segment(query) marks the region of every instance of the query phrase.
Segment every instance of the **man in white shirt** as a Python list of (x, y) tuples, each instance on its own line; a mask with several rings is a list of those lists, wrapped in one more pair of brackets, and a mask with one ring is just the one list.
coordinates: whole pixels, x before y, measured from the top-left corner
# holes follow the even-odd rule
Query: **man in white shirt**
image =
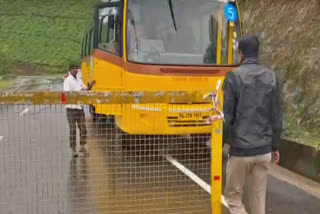
[[(81, 153), (88, 155), (88, 150), (86, 146), (87, 142), (87, 132), (85, 118), (85, 114), (82, 106), (77, 104), (66, 105), (67, 116), (70, 130), (70, 145), (72, 152), (73, 157), (78, 157), (78, 153), (76, 149), (76, 126), (77, 124), (80, 131), (80, 145), (81, 147), (79, 151)], [(66, 92), (77, 92), (85, 90), (91, 90), (93, 83), (87, 88), (82, 81), (77, 75), (79, 69), (77, 65), (71, 65), (69, 69), (69, 75), (65, 78), (64, 82), (63, 91)]]

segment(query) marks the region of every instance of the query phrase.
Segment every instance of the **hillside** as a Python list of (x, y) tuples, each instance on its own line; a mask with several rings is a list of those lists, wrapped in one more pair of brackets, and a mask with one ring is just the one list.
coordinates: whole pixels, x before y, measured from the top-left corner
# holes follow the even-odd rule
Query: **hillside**
[(0, 74), (7, 72), (13, 64), (18, 65), (13, 68), (24, 73), (33, 72), (59, 72), (66, 68), (70, 61), (77, 62), (80, 58), (81, 44), (83, 33), (92, 20), (93, 6), (100, 1), (94, 0), (53, 0), (49, 1), (31, 0), (0, 0), (0, 53), (2, 64), (7, 65), (0, 69)]
[(280, 81), (282, 96), (283, 107), (285, 114), (285, 128), (284, 137), (303, 143), (316, 145), (320, 146), (320, 135), (318, 131), (320, 127), (320, 49), (320, 1), (318, 0), (259, 0), (252, 1), (248, 0), (240, 0), (240, 5), (244, 26), (244, 32), (247, 34), (255, 34), (260, 36), (262, 43), (262, 47), (261, 54), (263, 62), (275, 71)]

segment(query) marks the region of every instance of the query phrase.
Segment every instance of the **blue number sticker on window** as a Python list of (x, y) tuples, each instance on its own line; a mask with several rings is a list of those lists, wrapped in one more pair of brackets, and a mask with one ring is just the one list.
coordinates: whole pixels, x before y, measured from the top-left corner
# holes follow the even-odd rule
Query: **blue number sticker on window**
[(231, 4), (227, 4), (225, 7), (224, 13), (227, 20), (231, 22), (233, 22), (237, 20), (238, 16), (236, 8)]

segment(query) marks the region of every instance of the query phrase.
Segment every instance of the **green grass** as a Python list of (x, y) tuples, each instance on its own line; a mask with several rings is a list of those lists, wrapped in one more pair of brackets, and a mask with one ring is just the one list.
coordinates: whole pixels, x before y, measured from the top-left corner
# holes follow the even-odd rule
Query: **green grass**
[(320, 150), (320, 142), (319, 138), (318, 133), (313, 133), (306, 129), (297, 128), (294, 128), (290, 129), (285, 130), (290, 133), (288, 135), (283, 137), (283, 138), (302, 144), (312, 147), (316, 148), (316, 149)]
[(11, 87), (13, 84), (15, 80), (0, 80), (0, 91)]
[(26, 64), (42, 68), (45, 72), (58, 71), (64, 71), (70, 62), (80, 62), (81, 45), (84, 32), (91, 22), (93, 15), (93, 7), (100, 1), (94, 0), (53, 0), (49, 1), (37, 0), (0, 0), (0, 53), (4, 54), (15, 64)]
[(284, 123), (282, 135), (282, 138), (302, 144), (313, 147), (320, 150), (320, 142), (319, 133), (317, 129), (318, 128), (313, 128), (306, 126), (302, 124), (297, 124), (294, 119), (294, 117), (284, 117)]

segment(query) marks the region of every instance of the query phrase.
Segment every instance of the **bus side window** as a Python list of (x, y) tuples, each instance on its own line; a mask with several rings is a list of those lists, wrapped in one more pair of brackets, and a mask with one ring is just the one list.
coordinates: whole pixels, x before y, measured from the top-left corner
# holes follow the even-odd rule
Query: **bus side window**
[(117, 54), (120, 54), (120, 32), (121, 34), (120, 16), (119, 7), (106, 7), (100, 9), (99, 12), (98, 34), (98, 47), (103, 50)]

